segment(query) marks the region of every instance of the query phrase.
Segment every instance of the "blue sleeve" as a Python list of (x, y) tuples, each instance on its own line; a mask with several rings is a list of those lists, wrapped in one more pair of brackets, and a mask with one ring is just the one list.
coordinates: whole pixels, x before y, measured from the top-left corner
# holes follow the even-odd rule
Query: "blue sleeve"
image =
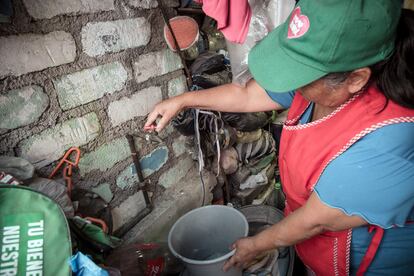
[(402, 123), (383, 127), (369, 134), (357, 142), (327, 166), (315, 187), (315, 191), (322, 202), (331, 207), (338, 208), (350, 215), (357, 215), (363, 218), (371, 224), (377, 225), (383, 228), (390, 228), (394, 226), (403, 226), (406, 221), (413, 219), (414, 205), (414, 123)]
[(291, 105), (295, 94), (295, 91), (284, 92), (282, 93), (278, 93), (267, 90), (265, 90), (266, 92), (273, 101), (281, 105), (284, 109), (288, 109)]

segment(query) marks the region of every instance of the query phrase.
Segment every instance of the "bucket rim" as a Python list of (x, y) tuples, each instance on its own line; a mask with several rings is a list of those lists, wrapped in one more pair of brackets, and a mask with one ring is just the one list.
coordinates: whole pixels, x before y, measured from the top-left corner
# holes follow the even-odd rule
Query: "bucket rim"
[(196, 265), (207, 265), (221, 262), (228, 259), (235, 254), (235, 248), (228, 253), (215, 259), (209, 260), (195, 260), (187, 258), (181, 255), (175, 251), (172, 245), (171, 237), (174, 230), (178, 224), (180, 222), (186, 217), (202, 209), (214, 208), (217, 209), (221, 208), (224, 209), (231, 210), (241, 218), (245, 227), (245, 231), (243, 237), (247, 237), (249, 229), (249, 226), (246, 218), (244, 214), (238, 210), (236, 208), (222, 205), (206, 205), (208, 206), (203, 206), (192, 210), (188, 212), (179, 218), (174, 224), (171, 228), (168, 235), (168, 246), (173, 255), (186, 263)]
[[(191, 21), (197, 29), (197, 33), (193, 41), (186, 47), (180, 48), (180, 51), (184, 51), (189, 49), (194, 46), (197, 41), (199, 40), (200, 36), (200, 30), (197, 21), (193, 18), (189, 16), (186, 16), (182, 15), (180, 16), (176, 16), (170, 19), (170, 24), (175, 21), (179, 20), (184, 19)], [(166, 37), (168, 32), (170, 32), (170, 31), (167, 24), (164, 24), (163, 34), (164, 36), (164, 40), (166, 41), (167, 45), (173, 52), (177, 52), (178, 51), (175, 47), (175, 45), (170, 43)]]

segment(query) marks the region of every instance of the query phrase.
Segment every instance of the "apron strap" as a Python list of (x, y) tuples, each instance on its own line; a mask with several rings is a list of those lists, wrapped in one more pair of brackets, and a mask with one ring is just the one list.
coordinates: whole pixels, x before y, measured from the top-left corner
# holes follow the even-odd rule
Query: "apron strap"
[(371, 225), (370, 225), (368, 229), (369, 232), (375, 231), (370, 244), (365, 255), (364, 256), (356, 274), (358, 276), (363, 276), (372, 262), (375, 256), (380, 244), (384, 234), (384, 229), (381, 228), (377, 226)]

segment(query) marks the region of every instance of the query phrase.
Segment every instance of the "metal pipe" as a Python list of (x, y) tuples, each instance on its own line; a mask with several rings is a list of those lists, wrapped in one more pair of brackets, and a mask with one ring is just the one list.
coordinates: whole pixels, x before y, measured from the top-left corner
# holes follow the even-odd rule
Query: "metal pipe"
[(129, 147), (131, 152), (131, 156), (140, 182), (140, 188), (143, 193), (144, 198), (146, 207), (137, 214), (131, 221), (114, 232), (114, 236), (121, 237), (124, 235), (133, 227), (137, 224), (151, 212), (153, 208), (153, 206), (151, 202), (147, 191), (144, 186), (144, 182), (145, 180), (143, 176), (139, 160), (138, 152), (137, 152), (133, 136), (129, 134), (125, 136), (128, 141)]
[(149, 198), (147, 190), (143, 186), (145, 180), (143, 175), (142, 172), (139, 160), (138, 153), (136, 149), (134, 140), (133, 136), (128, 134), (129, 135), (126, 135), (131, 153), (131, 155), (140, 183), (140, 187), (143, 193), (146, 205), (147, 206), (152, 206), (152, 204)]
[(192, 79), (191, 75), (184, 58), (180, 47), (178, 43), (174, 32), (170, 24), (169, 19), (166, 13), (164, 4), (162, 0), (157, 0), (159, 6), (161, 10), (162, 15), (167, 26), (172, 36), (176, 50), (181, 60), (181, 62), (183, 66), (186, 77), (187, 83), (187, 88), (189, 91), (192, 86)]
[(181, 13), (199, 14), (204, 14), (204, 13), (201, 9), (189, 8), (177, 8), (177, 11)]

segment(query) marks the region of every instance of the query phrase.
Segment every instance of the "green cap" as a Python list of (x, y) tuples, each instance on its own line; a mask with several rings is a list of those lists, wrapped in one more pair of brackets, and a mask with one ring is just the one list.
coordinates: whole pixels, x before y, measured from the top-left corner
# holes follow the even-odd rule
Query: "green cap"
[(401, 1), (395, 0), (300, 0), (290, 15), (287, 21), (274, 30), (250, 51), (248, 63), (250, 71), (257, 82), (263, 87), (274, 92), (284, 92), (294, 90), (318, 79), (329, 73), (349, 71), (374, 64), (387, 58), (393, 51), (397, 25), (401, 11)]

